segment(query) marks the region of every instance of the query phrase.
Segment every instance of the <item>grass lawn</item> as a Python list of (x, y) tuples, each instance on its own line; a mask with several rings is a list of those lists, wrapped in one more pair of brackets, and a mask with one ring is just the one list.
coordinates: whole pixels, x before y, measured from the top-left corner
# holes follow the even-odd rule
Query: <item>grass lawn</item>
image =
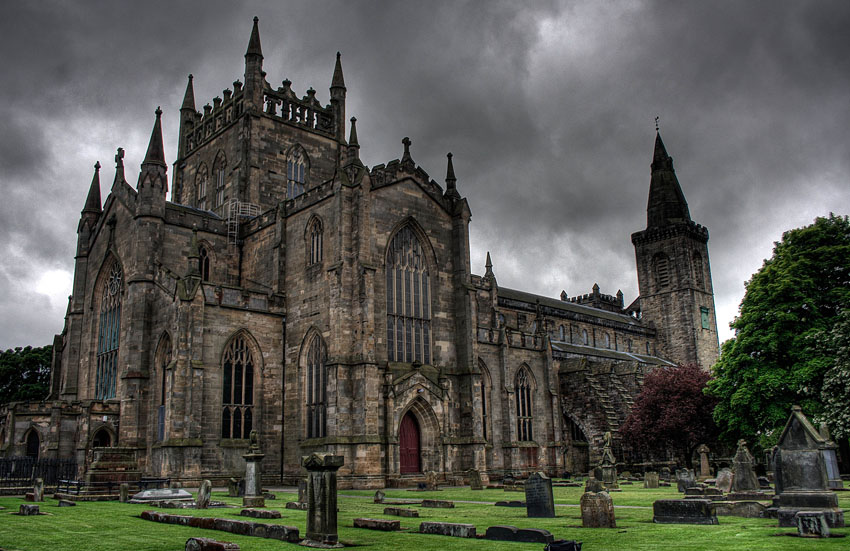
[[(746, 519), (734, 517), (720, 517), (718, 526), (652, 524), (652, 501), (680, 497), (674, 487), (649, 490), (636, 484), (611, 495), (616, 507), (617, 529), (582, 529), (578, 504), (583, 488), (554, 488), (556, 505), (556, 519), (528, 519), (523, 508), (504, 508), (482, 503), (464, 503), (460, 501), (489, 502), (524, 499), (524, 493), (499, 490), (472, 491), (467, 488), (450, 488), (437, 492), (415, 492), (404, 490), (386, 490), (386, 500), (434, 498), (455, 501), (455, 509), (425, 509), (418, 507), (420, 518), (387, 517), (382, 512), (385, 505), (372, 503), (373, 491), (342, 490), (339, 500), (339, 532), (341, 541), (371, 550), (414, 549), (418, 551), (450, 549), (513, 550), (544, 549), (542, 544), (510, 543), (415, 534), (421, 520), (432, 520), (475, 524), (482, 535), (488, 526), (504, 524), (550, 530), (555, 537), (583, 541), (585, 551), (665, 549), (753, 550), (850, 549), (850, 538), (832, 538), (828, 540), (808, 540), (780, 535), (794, 532), (794, 528), (779, 528), (775, 519)], [(294, 544), (215, 531), (149, 522), (139, 519), (139, 513), (151, 507), (113, 502), (81, 502), (75, 507), (59, 508), (56, 500), (48, 499), (40, 505), (42, 511), (50, 514), (31, 518), (13, 515), (24, 501), (20, 498), (0, 497), (0, 537), (0, 549), (7, 551), (181, 551), (188, 537), (205, 537), (238, 543), (244, 551), (282, 549), (305, 549)], [(239, 508), (199, 510), (161, 509), (166, 513), (234, 518), (295, 526), (304, 534), (306, 527), (306, 512), (284, 509), (285, 502), (295, 499), (295, 493), (277, 492), (277, 500), (267, 500), (269, 508), (280, 510), (284, 518), (277, 520), (239, 518)], [(352, 521), (358, 517), (401, 519), (402, 532), (388, 533), (352, 528)], [(213, 499), (239, 506), (242, 500), (214, 492)], [(850, 492), (840, 492), (839, 499), (842, 508), (850, 510)], [(850, 528), (834, 529), (835, 534), (850, 535)]]

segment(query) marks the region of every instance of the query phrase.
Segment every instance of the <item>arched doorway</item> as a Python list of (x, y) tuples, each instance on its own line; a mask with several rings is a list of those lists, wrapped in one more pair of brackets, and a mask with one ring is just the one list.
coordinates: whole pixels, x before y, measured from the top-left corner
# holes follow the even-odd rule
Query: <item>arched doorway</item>
[(35, 429), (29, 430), (26, 440), (26, 457), (38, 458), (39, 454), (40, 443), (40, 439), (38, 433)]
[(111, 443), (112, 439), (109, 431), (105, 428), (100, 428), (95, 434), (92, 440), (92, 448), (111, 447)]
[(399, 430), (400, 470), (400, 474), (417, 473), (421, 472), (420, 443), (420, 431), (418, 422), (412, 413), (408, 411), (402, 419)]

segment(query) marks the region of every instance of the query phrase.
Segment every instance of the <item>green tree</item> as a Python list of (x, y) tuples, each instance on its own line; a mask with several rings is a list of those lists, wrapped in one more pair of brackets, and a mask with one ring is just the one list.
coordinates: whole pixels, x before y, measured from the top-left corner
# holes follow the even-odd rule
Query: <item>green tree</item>
[(824, 343), (827, 350), (834, 358), (834, 363), (824, 376), (821, 397), (823, 405), (822, 419), (826, 421), (833, 437), (837, 440), (850, 438), (850, 309), (845, 309), (840, 314), (836, 323), (824, 336)]
[(41, 400), (45, 399), (48, 393), (52, 355), (52, 344), (41, 348), (19, 347), (0, 352), (0, 404), (16, 401)]
[(723, 344), (720, 359), (714, 367), (708, 390), (721, 400), (714, 411), (714, 418), (728, 439), (745, 438), (765, 447), (773, 444), (786, 420), (793, 404), (800, 404), (807, 413), (817, 415), (822, 411), (821, 394), (825, 374), (835, 360), (817, 341), (836, 323), (841, 308), (850, 305), (850, 223), (847, 218), (831, 215), (816, 219), (812, 225), (784, 232), (781, 242), (775, 243), (773, 254), (747, 284), (738, 317), (731, 324), (736, 336)]

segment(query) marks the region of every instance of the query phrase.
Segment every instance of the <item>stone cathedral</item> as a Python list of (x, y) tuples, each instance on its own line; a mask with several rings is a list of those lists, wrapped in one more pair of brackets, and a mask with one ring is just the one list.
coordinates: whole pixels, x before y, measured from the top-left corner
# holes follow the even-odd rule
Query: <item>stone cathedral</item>
[(360, 160), (355, 118), (347, 119), (345, 82), (339, 53), (332, 73), (329, 104), (322, 105), (312, 87), (300, 98), (286, 79), (276, 89), (267, 81), (256, 17), (245, 56), (245, 76), (198, 111), (190, 75), (179, 117), (179, 144), (170, 176), (163, 149), (159, 108), (135, 185), (129, 184), (119, 148), (111, 191), (102, 203), (98, 163), (79, 221), (73, 287), (62, 333), (55, 338), (50, 397), (41, 403), (12, 403), (0, 410), (0, 454), (76, 458), (82, 477), (96, 448), (117, 447), (134, 456), (142, 475), (192, 481), (241, 475), (251, 430), (257, 430), (264, 454), (263, 478), (289, 484), (301, 475), (300, 456), (321, 450), (344, 456), (340, 487), (364, 488), (412, 485), (430, 470), (449, 482), (473, 468), (489, 479), (523, 475), (533, 470), (585, 472), (599, 459), (604, 433), (612, 432), (619, 461), (629, 452), (619, 444), (618, 431), (648, 370), (683, 363), (710, 368), (719, 354), (706, 228), (694, 223), (661, 136), (656, 136), (652, 163), (646, 228), (633, 234), (640, 296), (627, 305), (621, 292), (604, 295), (596, 284), (589, 294), (551, 298), (499, 286), (489, 253), (483, 276), (471, 272), (468, 232), (471, 210), (456, 180), (450, 153), (443, 186), (413, 161), (410, 140), (404, 138), (402, 159), (367, 168)]

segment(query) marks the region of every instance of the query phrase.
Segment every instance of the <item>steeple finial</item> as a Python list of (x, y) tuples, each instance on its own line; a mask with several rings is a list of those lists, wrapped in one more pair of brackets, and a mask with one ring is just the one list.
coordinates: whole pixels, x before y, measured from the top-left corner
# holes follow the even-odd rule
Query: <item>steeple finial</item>
[(102, 211), (99, 172), (101, 166), (98, 160), (93, 167), (95, 169), (83, 211), (81, 212), (85, 213), (90, 212), (100, 214)]
[(404, 146), (404, 152), (401, 161), (403, 163), (410, 162), (408, 163), (413, 163), (413, 161), (410, 152), (410, 146), (413, 142), (407, 137), (403, 137), (402, 143)]
[(659, 131), (659, 116), (656, 116), (655, 119), (655, 128), (657, 134)]
[(193, 112), (196, 110), (195, 105), (193, 85), (193, 75), (189, 73), (188, 77), (188, 81), (182, 105), (180, 110), (190, 110)]
[(356, 129), (356, 121), (357, 121), (356, 117), (351, 117), (350, 121), (351, 125), (350, 134), (348, 142), (349, 146), (359, 149), (359, 144)]
[(336, 88), (340, 88), (345, 89), (345, 85), (341, 63), (341, 53), (338, 51), (336, 55), (336, 61), (331, 85), (331, 89)]
[(162, 109), (158, 106), (155, 112), (156, 118), (145, 157), (142, 166), (150, 164), (160, 165), (166, 168), (163, 145), (161, 122)]
[(245, 56), (255, 55), (263, 58), (258, 27), (259, 18), (256, 15), (253, 19), (253, 26), (247, 50)]

